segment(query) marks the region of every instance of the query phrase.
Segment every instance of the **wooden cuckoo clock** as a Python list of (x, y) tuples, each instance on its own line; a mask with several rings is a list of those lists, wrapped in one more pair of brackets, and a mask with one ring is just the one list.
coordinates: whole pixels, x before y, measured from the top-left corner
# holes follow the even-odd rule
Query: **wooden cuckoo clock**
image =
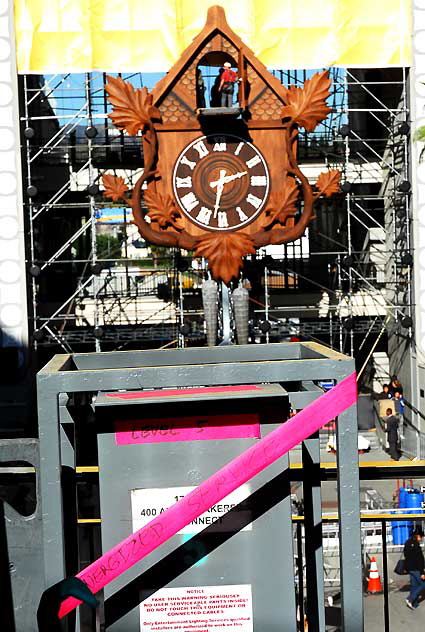
[[(285, 87), (272, 75), (228, 25), (222, 7), (214, 6), (209, 9), (206, 25), (178, 61), (149, 94), (145, 88), (137, 89), (121, 79), (109, 77), (106, 88), (113, 110), (109, 116), (117, 127), (132, 135), (142, 133), (144, 172), (130, 194), (123, 178), (104, 174), (105, 195), (116, 201), (123, 199), (132, 206), (134, 218), (142, 236), (150, 243), (193, 251), (195, 256), (207, 258), (213, 277), (227, 283), (238, 274), (243, 265), (243, 257), (268, 244), (282, 244), (299, 238), (313, 218), (313, 203), (321, 195), (328, 196), (339, 191), (340, 172), (334, 170), (321, 174), (313, 187), (297, 165), (296, 146), (299, 126), (312, 132), (331, 110), (326, 104), (330, 83), (327, 71), (317, 73), (301, 87)], [(210, 94), (210, 102), (206, 103), (200, 68), (206, 66), (224, 67), (229, 65), (238, 71), (237, 103), (227, 108), (214, 101), (218, 96)]]

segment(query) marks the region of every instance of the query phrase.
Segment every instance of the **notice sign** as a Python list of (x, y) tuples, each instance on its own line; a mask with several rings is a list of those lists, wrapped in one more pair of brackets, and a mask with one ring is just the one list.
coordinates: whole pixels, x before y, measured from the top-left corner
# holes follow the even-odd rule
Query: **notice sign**
[[(131, 489), (131, 499), (133, 531), (136, 531), (148, 524), (152, 519), (159, 516), (167, 509), (183, 498), (196, 487), (192, 486), (181, 487), (148, 489)], [(211, 525), (215, 525), (217, 531), (232, 530), (231, 521), (223, 522), (223, 516), (250, 495), (250, 484), (244, 484), (214, 505), (189, 524), (178, 531), (179, 534), (196, 534)], [(246, 531), (252, 530), (252, 524), (250, 520), (248, 525), (241, 530)], [(235, 518), (236, 523), (241, 516)], [(240, 511), (247, 511), (241, 507)]]
[(227, 585), (217, 586), (165, 588), (158, 591), (151, 597), (142, 603), (140, 609), (140, 632), (163, 632), (168, 631), (191, 632), (220, 632), (234, 628), (240, 632), (253, 632), (251, 585)]

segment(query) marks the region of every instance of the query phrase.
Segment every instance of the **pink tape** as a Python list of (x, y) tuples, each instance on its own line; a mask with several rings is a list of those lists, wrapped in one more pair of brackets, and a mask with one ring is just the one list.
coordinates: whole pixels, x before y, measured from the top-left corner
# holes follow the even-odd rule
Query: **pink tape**
[(261, 386), (253, 385), (236, 385), (234, 386), (210, 387), (198, 388), (176, 389), (165, 389), (149, 391), (116, 392), (106, 394), (107, 397), (122, 399), (126, 400), (131, 399), (143, 399), (172, 396), (177, 396), (197, 394), (224, 393), (235, 393), (243, 391), (255, 391), (262, 390)]
[[(329, 421), (355, 403), (357, 395), (355, 372), (293, 417), (256, 443), (243, 453), (215, 473), (186, 496), (138, 531), (131, 535), (104, 554), (77, 575), (95, 593), (132, 566), (141, 560), (192, 521), (286, 453), (296, 445), (308, 437)], [(70, 596), (62, 602), (59, 612), (61, 619), (82, 602)]]
[(117, 445), (124, 445), (169, 442), (207, 440), (215, 439), (219, 440), (241, 438), (260, 438), (260, 426), (257, 414), (231, 414), (229, 415), (208, 415), (201, 417), (197, 416), (176, 418), (148, 419), (132, 421), (120, 421), (115, 424), (116, 432), (115, 436)]

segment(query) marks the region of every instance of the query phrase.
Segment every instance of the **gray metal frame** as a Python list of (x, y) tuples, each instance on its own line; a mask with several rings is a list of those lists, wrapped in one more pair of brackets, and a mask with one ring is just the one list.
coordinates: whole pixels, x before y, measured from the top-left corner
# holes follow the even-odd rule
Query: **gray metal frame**
[[(15, 626), (17, 632), (36, 632), (38, 628), (36, 620), (36, 612), (43, 588), (43, 571), (42, 522), (40, 496), (39, 458), (38, 443), (36, 439), (25, 438), (20, 439), (6, 439), (0, 440), (0, 472), (18, 475), (24, 472), (29, 473), (33, 471), (35, 478), (36, 507), (33, 514), (26, 516), (22, 515), (6, 502), (4, 504), (4, 515), (5, 525), (0, 525), (0, 530), (5, 529), (10, 570), (10, 581), (13, 599)], [(6, 622), (1, 618), (2, 629), (9, 629)], [(16, 462), (21, 462), (26, 465), (7, 465)], [(3, 511), (0, 511), (0, 520), (2, 520)]]
[[(46, 586), (55, 583), (65, 575), (62, 499), (60, 481), (61, 467), (65, 457), (69, 465), (69, 453), (62, 455), (60, 412), (60, 394), (148, 388), (290, 382), (300, 382), (300, 391), (288, 393), (292, 408), (301, 409), (321, 394), (311, 384), (312, 380), (332, 379), (339, 383), (354, 371), (353, 359), (315, 343), (282, 343), (281, 344), (230, 346), (162, 351), (141, 351), (63, 355), (56, 355), (37, 375), (40, 449), (40, 481), (43, 522), (44, 567)], [(353, 405), (339, 417), (337, 429), (338, 477), (338, 496), (340, 523), (340, 556), (342, 587), (342, 619), (344, 632), (362, 632), (363, 626), (362, 580), (356, 406)], [(311, 495), (312, 525), (320, 529), (320, 490), (315, 489)], [(322, 607), (317, 604), (318, 621), (310, 621), (311, 629), (324, 630)], [(316, 585), (319, 585), (322, 574), (319, 551), (315, 553)], [(317, 464), (317, 455), (307, 443), (306, 458), (313, 468)], [(287, 598), (276, 594), (276, 599)]]

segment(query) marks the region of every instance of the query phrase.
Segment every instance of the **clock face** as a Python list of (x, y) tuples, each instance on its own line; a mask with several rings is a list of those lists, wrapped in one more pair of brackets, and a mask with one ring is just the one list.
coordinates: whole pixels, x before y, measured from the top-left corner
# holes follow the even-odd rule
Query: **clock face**
[(270, 181), (267, 165), (262, 155), (254, 145), (236, 136), (228, 134), (218, 134), (198, 138), (189, 144), (182, 152), (176, 162), (173, 173), (173, 189), (176, 200), (184, 215), (194, 223), (208, 230), (228, 231), (242, 228), (254, 220), (260, 213), (266, 203), (269, 191)]

